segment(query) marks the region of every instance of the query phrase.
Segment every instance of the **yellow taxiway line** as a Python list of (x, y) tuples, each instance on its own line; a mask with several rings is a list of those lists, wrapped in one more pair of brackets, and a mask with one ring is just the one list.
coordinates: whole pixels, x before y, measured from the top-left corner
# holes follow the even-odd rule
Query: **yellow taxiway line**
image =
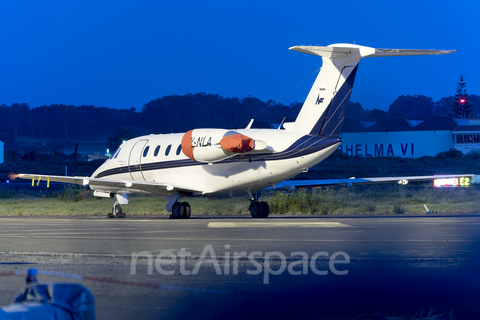
[(289, 222), (284, 222), (212, 222), (208, 223), (208, 228), (259, 228), (257, 227), (264, 228), (289, 227), (306, 227), (310, 228), (315, 227), (351, 227), (348, 225), (336, 222)]

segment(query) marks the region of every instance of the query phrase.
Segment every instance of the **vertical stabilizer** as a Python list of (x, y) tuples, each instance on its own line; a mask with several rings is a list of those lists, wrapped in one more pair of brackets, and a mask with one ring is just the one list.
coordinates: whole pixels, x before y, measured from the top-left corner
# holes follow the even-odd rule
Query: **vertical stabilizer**
[(334, 44), (327, 47), (313, 46), (298, 46), (292, 47), (289, 49), (314, 55), (321, 56), (323, 61), (322, 67), (295, 122), (291, 123), (285, 123), (284, 127), (288, 130), (315, 135), (339, 135), (341, 130), (350, 98), (358, 66), (360, 59), (367, 57), (421, 55), (444, 54), (453, 52), (454, 51), (432, 50), (377, 49), (351, 44)]

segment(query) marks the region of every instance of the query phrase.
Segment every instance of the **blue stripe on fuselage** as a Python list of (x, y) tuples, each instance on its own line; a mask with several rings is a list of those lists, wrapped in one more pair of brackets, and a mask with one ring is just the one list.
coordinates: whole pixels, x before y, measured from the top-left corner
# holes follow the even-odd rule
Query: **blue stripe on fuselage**
[[(237, 162), (270, 161), (284, 160), (291, 158), (305, 156), (319, 151), (342, 141), (342, 139), (337, 137), (323, 136), (318, 136), (306, 135), (297, 140), (288, 148), (282, 152), (274, 153), (266, 153), (250, 155), (246, 155), (241, 158), (236, 157), (217, 162), (215, 164)], [(183, 160), (164, 161), (128, 166), (119, 167), (103, 171), (97, 174), (95, 178), (101, 178), (113, 175), (132, 172), (156, 170), (193, 166), (200, 165), (205, 165), (205, 163), (196, 161), (189, 159), (181, 159)]]

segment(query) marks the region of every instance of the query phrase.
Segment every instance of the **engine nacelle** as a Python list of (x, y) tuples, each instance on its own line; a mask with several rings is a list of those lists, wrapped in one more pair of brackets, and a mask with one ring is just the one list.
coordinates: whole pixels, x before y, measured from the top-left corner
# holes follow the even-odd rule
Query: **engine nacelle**
[[(183, 153), (188, 157), (195, 161), (212, 163), (230, 158), (242, 153), (246, 153), (255, 150), (256, 142), (251, 138), (232, 130), (218, 129), (194, 129), (196, 130), (191, 130), (184, 134), (181, 144)], [(264, 149), (267, 145), (262, 141), (257, 141), (257, 146)]]

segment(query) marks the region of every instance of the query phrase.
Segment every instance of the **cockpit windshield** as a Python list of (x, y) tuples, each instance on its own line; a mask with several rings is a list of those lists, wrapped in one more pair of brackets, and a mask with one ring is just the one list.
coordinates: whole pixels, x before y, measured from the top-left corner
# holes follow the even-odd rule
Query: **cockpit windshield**
[(118, 154), (119, 155), (121, 148), (118, 148), (112, 155), (110, 158), (111, 159), (117, 158)]

